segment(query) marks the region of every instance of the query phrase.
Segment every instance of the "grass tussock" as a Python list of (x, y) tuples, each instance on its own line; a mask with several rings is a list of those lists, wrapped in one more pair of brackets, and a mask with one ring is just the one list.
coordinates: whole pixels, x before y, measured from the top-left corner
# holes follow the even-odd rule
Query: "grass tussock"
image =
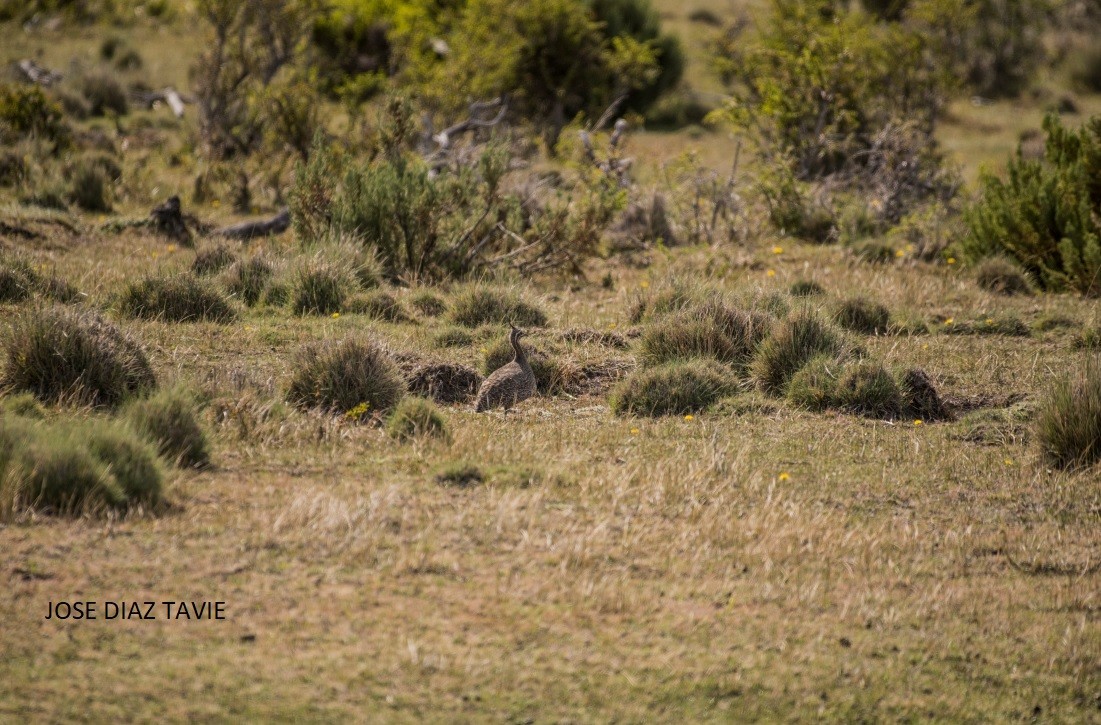
[(847, 411), (868, 417), (891, 419), (898, 417), (902, 410), (903, 399), (899, 387), (891, 373), (879, 363), (868, 361), (860, 361), (850, 366), (840, 381), (841, 405)]
[(621, 415), (634, 415), (657, 416), (694, 413), (706, 409), (735, 388), (735, 382), (729, 369), (712, 360), (694, 360), (688, 362), (667, 364), (635, 371), (613, 389), (608, 403), (614, 412)]
[(548, 323), (547, 316), (541, 308), (526, 300), (516, 290), (476, 285), (464, 289), (457, 293), (452, 300), (449, 318), (451, 322), (469, 328), (477, 327), (484, 324), (511, 324), (521, 327), (543, 327)]
[(776, 395), (782, 395), (789, 381), (805, 364), (818, 355), (838, 356), (844, 351), (845, 344), (841, 333), (811, 312), (805, 310), (797, 312), (774, 326), (769, 337), (762, 342), (752, 364), (753, 377), (764, 391)]
[(150, 398), (132, 400), (123, 411), (124, 417), (135, 430), (158, 449), (160, 455), (177, 466), (189, 468), (201, 468), (210, 464), (209, 445), (204, 431), (200, 423), (196, 403), (190, 395), (178, 390), (159, 392)]
[(748, 364), (761, 340), (767, 335), (771, 321), (767, 316), (730, 307), (720, 300), (712, 300), (659, 320), (646, 328), (639, 341), (640, 358), (648, 365), (657, 365), (672, 361), (699, 358), (709, 358), (740, 368)]
[(7, 358), (1, 381), (8, 390), (29, 392), (44, 403), (69, 402), (80, 405), (116, 406), (130, 396), (156, 388), (156, 378), (141, 346), (117, 327), (92, 313), (80, 313), (56, 307), (28, 311), (16, 320), (7, 343)]
[(28, 419), (4, 414), (0, 419), (0, 520), (7, 520), (29, 509), (41, 514), (70, 516), (101, 513), (110, 510), (123, 510), (139, 505), (154, 506), (162, 500), (163, 474), (154, 451), (127, 429), (114, 423), (98, 420), (53, 423)]
[(237, 261), (236, 254), (229, 249), (225, 244), (217, 244), (202, 248), (198, 250), (190, 268), (192, 273), (197, 276), (209, 276), (222, 271)]
[(394, 409), (387, 422), (387, 433), (396, 440), (405, 441), (416, 439), (431, 438), (446, 440), (451, 437), (445, 418), (432, 401), (418, 397), (405, 397)]
[(27, 259), (16, 256), (5, 256), (0, 259), (0, 303), (18, 304), (38, 295), (49, 300), (64, 303), (71, 303), (79, 300), (80, 292), (63, 278), (44, 274)]
[(941, 322), (937, 327), (939, 332), (950, 335), (999, 335), (1011, 337), (1027, 337), (1032, 334), (1032, 330), (1026, 322), (1014, 315), (1008, 314), (995, 317), (991, 316), (972, 320), (957, 320), (949, 318)]
[(813, 280), (799, 280), (792, 284), (789, 290), (789, 294), (793, 297), (810, 297), (823, 295), (826, 291), (822, 285)]
[(364, 315), (372, 319), (393, 323), (401, 323), (410, 322), (412, 319), (398, 299), (390, 292), (383, 290), (376, 290), (371, 292), (356, 294), (345, 304), (345, 312)]
[(416, 367), (409, 372), (407, 382), (409, 391), (415, 395), (426, 397), (440, 403), (456, 403), (468, 401), (476, 394), (483, 379), (473, 368), (453, 363), (427, 363)]
[(189, 274), (167, 277), (153, 277), (129, 283), (118, 298), (117, 307), (119, 312), (127, 317), (158, 320), (166, 322), (205, 322), (227, 323), (235, 320), (238, 314), (227, 298), (209, 284)]
[(344, 306), (350, 284), (344, 271), (334, 266), (314, 262), (303, 267), (296, 276), (292, 298), (293, 311), (299, 315), (320, 315), (338, 313)]
[(452, 326), (441, 329), (433, 336), (432, 341), (433, 346), (437, 348), (446, 348), (465, 347), (473, 344), (475, 340), (474, 334), (469, 330), (465, 328)]
[(881, 334), (887, 332), (891, 323), (890, 312), (886, 306), (863, 297), (854, 297), (840, 302), (833, 317), (839, 326), (851, 331), (864, 334)]
[(1095, 357), (1088, 361), (1083, 370), (1069, 375), (1057, 381), (1037, 410), (1036, 435), (1042, 455), (1049, 464), (1062, 468), (1079, 468), (1092, 465), (1101, 459), (1101, 360)]
[(1008, 295), (1026, 295), (1032, 293), (1032, 286), (1026, 273), (1016, 264), (1008, 258), (1001, 256), (992, 256), (984, 259), (977, 264), (975, 270), (976, 283), (985, 290), (999, 294)]
[(464, 460), (443, 465), (434, 476), (436, 482), (442, 485), (464, 488), (470, 487), (485, 482), (486, 474), (477, 466)]
[(225, 286), (230, 295), (240, 300), (249, 307), (257, 305), (264, 297), (275, 276), (275, 266), (262, 255), (255, 255), (249, 259), (235, 262), (228, 270), (225, 276)]
[(381, 414), (393, 408), (404, 395), (406, 387), (399, 369), (386, 350), (373, 340), (364, 338), (349, 338), (336, 342), (326, 342), (308, 346), (300, 352), (295, 363), (287, 397), (289, 402), (302, 408), (315, 408), (359, 418)]
[(414, 292), (409, 299), (410, 304), (417, 313), (425, 317), (439, 317), (445, 314), (448, 310), (448, 306), (444, 298), (431, 290), (425, 289)]

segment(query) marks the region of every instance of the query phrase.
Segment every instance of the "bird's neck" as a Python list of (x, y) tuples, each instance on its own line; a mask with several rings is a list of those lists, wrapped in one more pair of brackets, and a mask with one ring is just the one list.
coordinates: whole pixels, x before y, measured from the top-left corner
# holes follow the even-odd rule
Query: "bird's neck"
[(513, 339), (511, 342), (515, 352), (514, 361), (522, 363), (526, 363), (527, 359), (523, 349), (518, 340)]

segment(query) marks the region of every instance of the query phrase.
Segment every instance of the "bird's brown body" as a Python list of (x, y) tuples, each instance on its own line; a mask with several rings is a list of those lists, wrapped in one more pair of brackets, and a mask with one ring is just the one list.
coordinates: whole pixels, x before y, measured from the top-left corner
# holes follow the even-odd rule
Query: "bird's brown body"
[(496, 370), (487, 377), (480, 388), (475, 405), (476, 412), (482, 412), (494, 408), (510, 408), (514, 405), (535, 395), (536, 391), (536, 379), (519, 340), (525, 334), (514, 326), (509, 337), (515, 353), (514, 359), (509, 363)]

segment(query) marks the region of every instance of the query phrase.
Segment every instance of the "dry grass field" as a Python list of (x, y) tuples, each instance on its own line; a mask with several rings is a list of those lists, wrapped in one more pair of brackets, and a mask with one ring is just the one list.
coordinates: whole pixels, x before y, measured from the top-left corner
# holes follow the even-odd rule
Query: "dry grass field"
[[(131, 319), (118, 313), (119, 296), (134, 279), (186, 272), (197, 252), (141, 229), (108, 231), (109, 218), (143, 215), (171, 191), (186, 194), (203, 161), (185, 156), (169, 164), (187, 127), (158, 110), (131, 113), (127, 162), (136, 166), (111, 215), (42, 211), (5, 198), (0, 220), (35, 233), (31, 240), (0, 232), (0, 245), (81, 290), (80, 308), (101, 310), (142, 344), (161, 386), (193, 390), (212, 453), (209, 468), (167, 470), (165, 504), (154, 511), (60, 518), (27, 511), (0, 524), (0, 721), (196, 721), (591, 722), (804, 721), (1101, 722), (1101, 486), (1097, 467), (1065, 472), (1044, 461), (1035, 442), (1035, 412), (1057, 377), (1087, 364), (1084, 335), (1101, 327), (1099, 301), (1073, 294), (998, 295), (982, 289), (964, 263), (920, 261), (901, 245), (893, 262), (870, 264), (842, 245), (810, 245), (764, 230), (744, 244), (646, 249), (590, 262), (581, 276), (496, 281), (546, 312), (547, 321), (526, 339), (555, 365), (551, 389), (507, 412), (474, 413), (470, 402), (439, 404), (449, 435), (399, 440), (377, 424), (295, 407), (286, 400), (297, 353), (308, 343), (366, 334), (405, 361), (462, 364), (484, 373), (486, 356), (507, 336), (507, 326), (489, 322), (459, 335), (452, 314), (468, 283), (443, 283), (431, 289), (448, 309), (434, 316), (413, 305), (422, 288), (389, 288), (408, 315), (395, 323), (350, 311), (300, 316), (283, 304), (235, 305), (236, 318), (226, 323)], [(677, 285), (790, 317), (804, 311), (831, 318), (842, 301), (861, 296), (886, 305), (892, 325), (876, 334), (845, 332), (847, 340), (893, 372), (919, 367), (931, 377), (951, 413), (945, 421), (811, 411), (755, 389), (748, 376), (702, 412), (655, 417), (615, 414), (608, 403), (613, 387), (641, 365), (640, 338), (661, 319), (631, 313)], [(972, 182), (981, 164), (1002, 164), (1027, 128), (1037, 128), (1049, 99), (978, 106), (958, 100), (939, 132), (943, 146)], [(723, 130), (633, 134), (628, 146), (654, 177), (660, 162), (692, 149), (724, 172), (738, 140)], [(55, 68), (97, 47), (104, 30), (93, 26), (62, 42), (0, 24), (0, 61), (32, 56)], [(189, 37), (132, 28), (153, 85), (185, 85)], [(157, 601), (155, 620), (45, 620), (57, 601)], [(242, 261), (261, 252), (287, 280), (309, 255), (290, 234), (229, 246)], [(166, 619), (165, 601), (225, 602), (225, 620)], [(105, 425), (113, 414), (99, 409), (45, 406), (45, 422), (77, 418)], [(688, 39), (696, 29), (680, 3), (659, 2), (668, 26)], [(194, 210), (211, 223), (235, 221), (227, 201), (213, 200)], [(34, 300), (1, 305), (5, 325), (42, 303)], [(698, 88), (718, 93), (694, 49), (690, 57)], [(791, 285), (808, 279), (822, 285), (822, 295), (792, 296)], [(1101, 97), (1084, 96), (1082, 114), (1101, 111)]]

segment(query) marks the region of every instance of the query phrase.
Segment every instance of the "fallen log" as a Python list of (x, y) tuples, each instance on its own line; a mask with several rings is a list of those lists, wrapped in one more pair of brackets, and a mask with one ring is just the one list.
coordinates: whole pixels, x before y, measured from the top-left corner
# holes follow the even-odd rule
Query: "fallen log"
[(212, 236), (220, 236), (231, 239), (248, 240), (258, 237), (275, 235), (283, 233), (289, 228), (291, 219), (289, 210), (285, 208), (275, 216), (267, 219), (246, 221), (220, 228), (212, 232)]

